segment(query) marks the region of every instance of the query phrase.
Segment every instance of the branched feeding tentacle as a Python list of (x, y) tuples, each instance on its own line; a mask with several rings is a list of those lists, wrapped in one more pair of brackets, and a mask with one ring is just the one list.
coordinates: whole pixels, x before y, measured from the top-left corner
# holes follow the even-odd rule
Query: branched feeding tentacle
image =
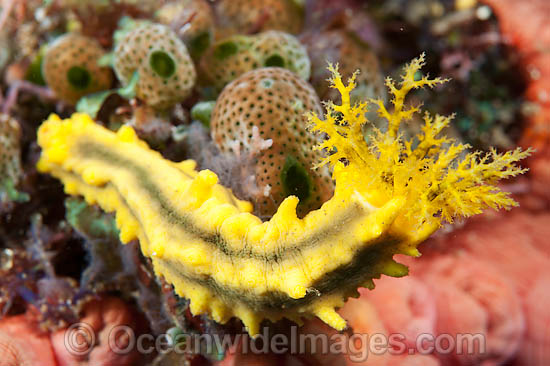
[[(360, 133), (361, 126), (367, 122), (365, 115), (367, 108), (363, 103), (353, 106), (349, 105), (349, 93), (355, 84), (352, 77), (346, 87), (340, 79), (337, 68), (330, 66), (333, 75), (332, 84), (342, 95), (342, 105), (330, 104), (324, 120), (315, 115), (310, 115), (311, 131), (326, 133), (330, 137), (318, 147), (333, 152), (322, 162), (331, 164), (335, 168), (334, 175), (338, 189), (353, 187), (358, 190), (361, 186), (371, 205), (380, 205), (395, 197), (404, 197), (407, 201), (407, 211), (402, 217), (411, 231), (425, 225), (440, 225), (442, 221), (452, 222), (454, 218), (460, 216), (467, 217), (481, 212), (486, 208), (509, 208), (516, 205), (506, 192), (502, 192), (496, 185), (499, 180), (526, 172), (515, 164), (530, 154), (531, 150), (523, 151), (519, 149), (501, 154), (493, 150), (484, 156), (477, 152), (467, 153), (469, 146), (440, 134), (454, 116), (432, 116), (426, 112), (421, 132), (412, 140), (405, 140), (399, 132), (402, 123), (412, 118), (415, 113), (420, 112), (420, 107), (406, 107), (405, 102), (406, 96), (413, 90), (427, 86), (431, 88), (447, 80), (439, 78), (431, 79), (427, 76), (416, 77), (425, 63), (423, 54), (406, 66), (399, 86), (388, 77), (386, 83), (392, 96), (393, 109), (389, 110), (380, 99), (371, 102), (378, 107), (378, 114), (387, 121), (387, 132), (376, 130), (368, 147)], [(337, 121), (334, 116), (335, 111), (341, 113), (341, 119)]]

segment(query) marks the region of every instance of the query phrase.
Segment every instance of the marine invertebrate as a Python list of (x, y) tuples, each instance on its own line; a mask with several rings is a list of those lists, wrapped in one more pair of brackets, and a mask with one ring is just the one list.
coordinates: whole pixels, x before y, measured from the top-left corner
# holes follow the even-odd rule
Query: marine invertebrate
[(33, 314), (29, 311), (25, 314), (6, 317), (0, 320), (0, 361), (3, 366), (24, 366), (37, 365), (48, 366), (71, 365), (75, 366), (94, 365), (136, 365), (137, 359), (145, 357), (139, 354), (137, 350), (123, 354), (114, 350), (109, 340), (122, 348), (128, 346), (128, 340), (121, 331), (114, 335), (113, 329), (121, 325), (131, 326), (139, 332), (139, 319), (131, 307), (118, 298), (103, 298), (91, 302), (84, 307), (82, 316), (79, 320), (91, 327), (86, 329), (93, 333), (83, 332), (71, 340), (67, 339), (67, 329), (61, 329), (51, 334), (41, 332), (33, 318)]
[(2, 182), (9, 179), (14, 183), (17, 183), (21, 175), (20, 141), (21, 129), (18, 122), (13, 118), (6, 114), (0, 114), (0, 175)]
[(169, 27), (159, 24), (146, 24), (139, 26), (123, 36), (115, 49), (114, 66), (117, 75), (123, 84), (128, 84), (136, 71), (140, 76), (136, 87), (136, 96), (151, 106), (160, 109), (169, 108), (189, 96), (195, 84), (196, 72), (193, 63), (185, 45)]
[(239, 145), (239, 141), (228, 141), (228, 150), (223, 152), (213, 140), (210, 133), (200, 121), (194, 121), (184, 132), (181, 141), (185, 151), (185, 156), (195, 161), (198, 169), (207, 169), (212, 171), (217, 175), (219, 183), (230, 190), (237, 197), (250, 200), (253, 205), (257, 200), (262, 200), (270, 197), (270, 187), (259, 185), (256, 178), (256, 167), (258, 163), (258, 158), (264, 150), (270, 148), (273, 143), (273, 139), (265, 139), (260, 136), (258, 128), (253, 126), (251, 130), (251, 137), (244, 141), (244, 146)]
[(175, 1), (164, 4), (155, 14), (156, 19), (161, 23), (169, 26), (180, 38), (185, 44), (189, 50), (193, 58), (196, 59), (207, 49), (214, 40), (215, 31), (214, 16), (213, 10), (206, 0), (186, 0), (182, 1)]
[(40, 49), (40, 44), (46, 42), (50, 39), (55, 32), (60, 29), (66, 20), (67, 13), (58, 8), (54, 10), (51, 1), (47, 4), (41, 1), (24, 1), (15, 0), (7, 3), (18, 3), (12, 14), (10, 14), (10, 4), (1, 6), (8, 11), (2, 11), (2, 17), (8, 21), (4, 22), (0, 20), (3, 35), (8, 37), (3, 44), (3, 52), (10, 51), (15, 60), (22, 61), (26, 58), (28, 60), (33, 60)]
[(267, 31), (256, 35), (252, 46), (252, 50), (257, 56), (262, 67), (282, 67), (290, 70), (305, 80), (309, 79), (310, 73), (310, 61), (305, 48), (299, 41), (299, 40), (290, 34), (279, 31)]
[(219, 96), (213, 111), (211, 121), (212, 137), (222, 152), (239, 153), (241, 148), (246, 153), (250, 151), (254, 128), (258, 129), (259, 137), (272, 140), (272, 144), (265, 149), (256, 157), (255, 170), (255, 181), (258, 188), (255, 192), (250, 192), (244, 198), (251, 200), (256, 211), (262, 216), (272, 216), (282, 201), (291, 194), (299, 197), (298, 213), (301, 217), (311, 210), (319, 208), (333, 194), (333, 184), (327, 167), (315, 170), (310, 167), (323, 156), (320, 151), (312, 151), (314, 146), (319, 140), (306, 132), (307, 118), (304, 112), (311, 111), (319, 114), (322, 110), (321, 104), (315, 92), (309, 84), (293, 73), (285, 69), (273, 67), (254, 70), (243, 75), (229, 84)]
[[(460, 255), (445, 255), (438, 258), (429, 258), (430, 268), (424, 271), (422, 278), (430, 287), (435, 297), (437, 309), (436, 333), (441, 334), (483, 334), (486, 342), (484, 349), (473, 349), (469, 355), (464, 355), (459, 352), (439, 355), (443, 362), (464, 364), (473, 363), (484, 363), (503, 364), (514, 357), (515, 353), (521, 348), (521, 342), (525, 335), (525, 320), (520, 298), (514, 290), (513, 285), (505, 278), (506, 274), (497, 272), (491, 262), (485, 262), (465, 252)], [(456, 265), (463, 260), (468, 264), (462, 265)], [(469, 314), (468, 318), (463, 316), (465, 310)]]
[(331, 76), (326, 67), (326, 62), (337, 63), (343, 79), (347, 80), (358, 69), (362, 71), (356, 76), (356, 87), (351, 93), (352, 101), (359, 101), (371, 98), (381, 98), (385, 96), (384, 81), (378, 59), (370, 46), (356, 35), (350, 31), (335, 29), (337, 30), (329, 30), (319, 33), (311, 33), (301, 38), (308, 50), (312, 63), (312, 84), (319, 95), (323, 100), (330, 99), (335, 99), (339, 97), (338, 92), (327, 85), (326, 80)]
[[(546, 365), (550, 361), (548, 331), (548, 308), (550, 304), (550, 296), (541, 290), (550, 277), (550, 260), (548, 243), (550, 214), (546, 211), (534, 212), (522, 207), (511, 212), (492, 213), (478, 216), (467, 221), (463, 227), (455, 229), (451, 234), (434, 236), (424, 245), (422, 260), (409, 262), (412, 277), (421, 280), (431, 287), (438, 300), (437, 332), (450, 334), (465, 333), (483, 333), (486, 341), (485, 352), (469, 354), (456, 354), (440, 355), (442, 359), (452, 357), (461, 364), (491, 362), (495, 364), (510, 363), (520, 365)], [(465, 311), (472, 316), (464, 317)], [(369, 297), (376, 296), (376, 290)]]
[(425, 60), (421, 57), (409, 63), (398, 86), (389, 78), (386, 83), (393, 96), (393, 110), (388, 110), (380, 100), (376, 101), (380, 115), (388, 121), (387, 132), (377, 132), (368, 146), (361, 132), (362, 125), (366, 123), (367, 102), (350, 105), (350, 91), (356, 86), (353, 78), (345, 85), (334, 67), (332, 83), (341, 93), (342, 104), (329, 103), (324, 121), (314, 113), (310, 114), (311, 130), (325, 133), (330, 137), (318, 145), (330, 153), (319, 165), (331, 164), (336, 185), (334, 196), (319, 208), (300, 219), (295, 212), (299, 201), (295, 195), (287, 197), (270, 220), (265, 222), (251, 214), (251, 204), (237, 199), (227, 189), (217, 184), (217, 175), (207, 170), (196, 172), (194, 161), (170, 162), (138, 139), (131, 127), (123, 126), (116, 134), (96, 124), (87, 115), (77, 114), (65, 121), (54, 115), (39, 128), (38, 143), (44, 149), (37, 168), (62, 180), (67, 193), (83, 195), (89, 204), (96, 203), (107, 211), (115, 211), (122, 243), (139, 237), (142, 253), (151, 259), (155, 273), (173, 285), (177, 294), (190, 299), (190, 309), (193, 314), (207, 313), (216, 321), (223, 323), (235, 316), (241, 319), (251, 334), (258, 334), (261, 319), (276, 320), (285, 317), (299, 322), (302, 317), (314, 315), (338, 330), (344, 329), (347, 323), (335, 310), (349, 297), (357, 294), (357, 286), (373, 288), (373, 279), (381, 275), (402, 276), (407, 274), (407, 267), (392, 260), (394, 253), (418, 256), (417, 245), (434, 232), (444, 220), (452, 223), (453, 217), (474, 215), (485, 208), (512, 207), (516, 203), (495, 185), (499, 180), (525, 172), (515, 164), (531, 152), (518, 150), (481, 157), (476, 153), (468, 153), (462, 161), (456, 161), (468, 146), (456, 143), (438, 135), (450, 121), (449, 117), (425, 115), (425, 125), (417, 141), (403, 139), (399, 133), (400, 124), (420, 109), (405, 106), (405, 97), (411, 90), (440, 83), (442, 79), (414, 78)]
[[(527, 124), (520, 141), (520, 146), (534, 146), (538, 151), (527, 163), (530, 169), (530, 181), (532, 190), (538, 197), (544, 199), (547, 208), (550, 202), (550, 192), (547, 187), (550, 182), (550, 172), (548, 168), (550, 160), (550, 100), (548, 96), (550, 92), (550, 51), (550, 33), (545, 25), (550, 11), (550, 4), (543, 0), (533, 0), (517, 3), (507, 0), (498, 1), (492, 0), (484, 0), (484, 2), (492, 7), (498, 18), (504, 39), (516, 48), (520, 61), (520, 68), (526, 76), (527, 86), (525, 97), (531, 103), (534, 110), (527, 118)], [(536, 199), (539, 205), (542, 200)], [(530, 19), (529, 23), (523, 20)]]
[(221, 0), (216, 3), (215, 8), (218, 22), (217, 26), (219, 30), (218, 34), (222, 35), (241, 34), (249, 34), (267, 30), (280, 30), (295, 34), (300, 31), (303, 22), (301, 9), (294, 1), (290, 0)]
[(49, 46), (44, 56), (42, 72), (47, 84), (56, 94), (61, 99), (70, 104), (74, 104), (83, 96), (95, 92), (110, 89), (112, 82), (112, 73), (109, 68), (99, 66), (97, 62), (105, 53), (99, 43), (92, 38), (74, 33), (70, 33), (60, 37)]
[(547, 276), (539, 278), (531, 290), (526, 300), (527, 305), (526, 314), (526, 319), (528, 331), (524, 338), (520, 352), (518, 364), (525, 364), (542, 366), (547, 364), (550, 360), (550, 353), (549, 348), (550, 340), (547, 332), (550, 321), (548, 313), (548, 307), (550, 300), (546, 290), (550, 284)]
[(57, 0), (50, 2), (53, 14), (65, 14), (70, 26), (78, 29), (84, 35), (94, 38), (105, 48), (110, 48), (113, 44), (113, 35), (117, 30), (120, 20), (125, 17), (140, 18), (149, 18), (158, 6), (159, 2), (148, 0), (134, 1), (136, 0), (90, 0)]
[(415, 341), (420, 334), (435, 334), (436, 319), (438, 315), (434, 296), (427, 285), (416, 277), (415, 267), (411, 264), (409, 277), (403, 278), (395, 278), (389, 277), (381, 278), (377, 283), (377, 287), (375, 291), (370, 291), (367, 289), (359, 289), (360, 299), (375, 306), (378, 311), (378, 319), (382, 321), (387, 329), (389, 334), (403, 334), (405, 337), (404, 341), (408, 347), (416, 349)]
[(16, 43), (18, 45), (19, 51), (20, 56), (24, 57), (28, 57), (30, 59), (34, 59), (39, 49), (39, 43), (40, 41), (38, 31), (38, 25), (33, 22), (26, 22), (19, 26), (15, 35)]
[[(137, 332), (141, 331), (138, 317), (132, 307), (117, 297), (103, 297), (90, 302), (83, 309), (78, 324), (86, 324), (89, 328), (85, 330), (79, 340), (67, 340), (67, 333), (65, 329), (55, 332), (50, 336), (51, 346), (59, 365), (73, 365), (77, 366), (96, 365), (117, 365), (126, 366), (142, 364), (137, 361), (149, 357), (131, 346), (131, 339), (123, 332), (116, 332), (117, 328), (123, 325), (131, 327)], [(129, 352), (116, 352), (126, 348)]]
[(290, 34), (279, 31), (267, 31), (252, 36), (236, 35), (217, 42), (204, 54), (201, 60), (201, 68), (205, 76), (216, 88), (221, 89), (228, 83), (243, 74), (254, 69), (266, 67), (280, 67), (285, 68), (295, 73), (303, 79), (308, 80), (310, 76), (311, 64), (305, 47), (300, 43), (298, 39)]
[(200, 121), (204, 126), (209, 127), (211, 118), (212, 112), (217, 101), (203, 101), (196, 104), (192, 107), (190, 112), (192, 120), (196, 121)]
[(26, 194), (18, 192), (15, 187), (16, 187), (23, 173), (21, 166), (21, 152), (20, 143), (21, 129), (19, 123), (13, 118), (6, 114), (1, 113), (0, 116), (0, 209), (5, 204), (15, 201), (23, 201), (29, 199)]
[(41, 365), (48, 366), (57, 366), (56, 358), (51, 345), (49, 335), (39, 331), (35, 323), (29, 318), (27, 314), (22, 314), (15, 316), (7, 317), (0, 320), (0, 358), (2, 365), (11, 366)]
[(205, 53), (201, 59), (200, 68), (205, 76), (206, 80), (220, 90), (228, 83), (238, 76), (259, 66), (251, 50), (253, 38), (242, 35), (234, 35), (213, 44)]

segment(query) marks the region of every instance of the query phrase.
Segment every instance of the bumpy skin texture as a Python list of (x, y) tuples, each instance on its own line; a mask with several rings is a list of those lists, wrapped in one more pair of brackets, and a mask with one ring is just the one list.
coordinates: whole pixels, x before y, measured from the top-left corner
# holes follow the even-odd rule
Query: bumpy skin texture
[(206, 0), (185, 0), (169, 2), (162, 6), (155, 14), (157, 20), (161, 23), (170, 26), (185, 44), (194, 58), (199, 56), (213, 42), (215, 32), (214, 15), (213, 10)]
[(227, 36), (233, 34), (246, 34), (269, 30), (280, 30), (295, 34), (301, 30), (303, 21), (301, 9), (291, 0), (221, 0), (216, 3), (216, 12), (218, 23), (219, 35)]
[[(315, 170), (311, 169), (315, 162), (319, 161), (322, 155), (320, 151), (312, 151), (319, 140), (306, 132), (307, 118), (304, 114), (308, 111), (322, 112), (321, 104), (315, 92), (309, 84), (286, 69), (278, 68), (262, 68), (245, 74), (228, 85), (220, 95), (214, 108), (211, 120), (212, 137), (222, 151), (236, 153), (234, 145), (235, 140), (247, 154), (252, 138), (252, 127), (257, 126), (261, 138), (273, 140), (272, 146), (258, 154), (256, 170), (256, 183), (259, 189), (256, 196), (246, 198), (253, 202), (256, 212), (263, 216), (272, 216), (280, 204), (289, 194), (299, 195), (300, 201), (298, 208), (299, 217), (318, 207), (330, 198), (333, 192), (333, 185), (329, 170), (325, 167)], [(300, 181), (292, 182), (293, 177)], [(267, 185), (269, 194), (265, 195)]]
[(6, 114), (0, 114), (0, 183), (9, 178), (15, 185), (22, 174), (21, 168), (20, 147), (20, 140), (21, 132), (19, 124), (17, 121)]
[(329, 135), (316, 148), (332, 152), (319, 164), (331, 164), (336, 185), (334, 196), (319, 209), (308, 213), (303, 219), (297, 218), (298, 197), (287, 197), (270, 220), (265, 222), (250, 213), (251, 204), (236, 199), (228, 189), (217, 184), (217, 176), (209, 170), (194, 171), (195, 161), (177, 163), (167, 160), (139, 140), (131, 127), (123, 126), (116, 134), (96, 124), (87, 115), (77, 114), (64, 122), (54, 115), (39, 128), (38, 143), (43, 149), (37, 168), (62, 180), (68, 194), (83, 196), (89, 204), (98, 204), (106, 211), (115, 211), (122, 243), (139, 238), (142, 253), (151, 259), (155, 273), (173, 285), (177, 294), (190, 299), (190, 309), (193, 314), (207, 313), (216, 321), (224, 323), (233, 316), (239, 317), (248, 328), (249, 333), (258, 334), (261, 319), (277, 320), (283, 317), (298, 321), (303, 317), (314, 315), (339, 331), (345, 328), (346, 322), (335, 310), (360, 287), (373, 288), (373, 279), (383, 274), (397, 277), (407, 274), (407, 267), (391, 259), (397, 253), (418, 256), (417, 246), (437, 229), (443, 220), (450, 222), (457, 216), (469, 217), (488, 207), (511, 207), (517, 204), (496, 186), (498, 180), (525, 172), (515, 164), (531, 152), (518, 150), (478, 159), (478, 153), (468, 153), (462, 161), (455, 161), (466, 146), (461, 144), (446, 146), (450, 139), (436, 137), (449, 118), (438, 116), (435, 121), (427, 117), (417, 147), (397, 133), (401, 124), (419, 109), (415, 107), (404, 108), (404, 98), (411, 90), (440, 83), (442, 79), (414, 78), (424, 61), (423, 55), (407, 66), (399, 86), (388, 79), (394, 107), (390, 113), (378, 99), (379, 112), (388, 122), (387, 132), (380, 133), (367, 145), (361, 128), (366, 122), (366, 103), (350, 105), (350, 92), (355, 85), (353, 80), (346, 86), (335, 68), (331, 84), (341, 92), (342, 104), (328, 104), (323, 121), (315, 113), (310, 115), (311, 129)]
[(343, 30), (331, 30), (320, 33), (310, 34), (302, 40), (306, 46), (312, 62), (312, 84), (322, 100), (339, 98), (339, 94), (334, 89), (330, 89), (326, 82), (330, 75), (326, 67), (327, 63), (338, 63), (339, 69), (343, 79), (347, 80), (356, 70), (360, 71), (356, 79), (357, 87), (352, 93), (352, 100), (366, 100), (370, 98), (382, 98), (385, 94), (384, 81), (377, 56), (369, 47), (356, 36)]
[(252, 36), (235, 35), (217, 42), (204, 54), (201, 60), (201, 68), (208, 81), (220, 90), (228, 83), (243, 74), (254, 69), (265, 67), (283, 67), (295, 73), (303, 79), (308, 80), (310, 76), (311, 64), (305, 47), (292, 35), (278, 31), (268, 31)]
[(91, 38), (76, 34), (68, 34), (62, 36), (49, 46), (44, 57), (43, 66), (43, 75), (48, 85), (56, 94), (61, 99), (70, 104), (74, 104), (83, 96), (95, 92), (110, 89), (112, 82), (112, 73), (110, 69), (106, 67), (100, 67), (97, 62), (106, 53), (97, 41)]
[(125, 35), (118, 44), (115, 50), (114, 66), (118, 77), (124, 84), (128, 83), (135, 71), (139, 72), (139, 80), (136, 89), (136, 95), (150, 106), (157, 108), (168, 108), (185, 99), (191, 92), (196, 80), (196, 71), (186, 47), (173, 31), (166, 26), (158, 24), (143, 24)]
[(299, 322), (302, 316), (316, 315), (331, 326), (341, 330), (347, 324), (333, 309), (343, 305), (345, 298), (355, 294), (358, 286), (372, 287), (372, 278), (382, 274), (401, 276), (407, 273), (406, 268), (391, 259), (395, 252), (417, 255), (416, 245), (431, 233), (436, 227), (415, 231), (395, 229), (391, 225), (404, 206), (401, 198), (391, 200), (379, 208), (370, 205), (344, 181), (331, 200), (301, 220), (296, 215), (297, 197), (286, 198), (270, 221), (264, 222), (249, 213), (251, 205), (234, 197), (231, 192), (218, 184), (216, 175), (208, 170), (195, 172), (193, 160), (176, 163), (164, 159), (139, 139), (130, 127), (124, 126), (116, 134), (96, 124), (86, 115), (76, 114), (70, 119), (62, 121), (54, 115), (39, 129), (39, 143), (44, 149), (38, 168), (61, 179), (68, 194), (83, 195), (89, 204), (98, 204), (107, 211), (115, 211), (121, 239), (125, 243), (138, 238), (144, 255), (151, 258), (155, 273), (173, 284), (177, 294), (191, 299), (190, 308), (193, 314), (209, 313), (215, 321), (224, 323), (234, 316), (241, 318), (251, 334), (258, 334), (261, 319), (275, 320), (285, 317)]

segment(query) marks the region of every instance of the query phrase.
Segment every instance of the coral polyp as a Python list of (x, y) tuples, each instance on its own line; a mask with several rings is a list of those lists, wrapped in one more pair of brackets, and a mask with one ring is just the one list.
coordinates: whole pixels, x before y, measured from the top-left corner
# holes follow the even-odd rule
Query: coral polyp
[(389, 122), (386, 132), (376, 130), (368, 145), (362, 133), (368, 102), (350, 104), (350, 93), (355, 85), (353, 77), (345, 86), (335, 67), (331, 85), (341, 93), (341, 104), (329, 103), (324, 120), (314, 113), (310, 114), (311, 129), (329, 135), (318, 147), (329, 153), (320, 164), (331, 164), (336, 187), (333, 197), (301, 220), (295, 211), (300, 200), (295, 196), (286, 197), (270, 220), (265, 222), (250, 213), (251, 204), (237, 199), (227, 188), (217, 184), (217, 175), (207, 170), (196, 172), (194, 161), (172, 162), (151, 149), (126, 125), (115, 134), (95, 123), (86, 115), (76, 114), (66, 121), (52, 115), (39, 129), (38, 143), (44, 149), (37, 168), (60, 179), (64, 184), (66, 193), (83, 196), (89, 204), (97, 204), (107, 211), (115, 211), (122, 242), (139, 239), (142, 253), (151, 259), (156, 274), (172, 284), (177, 294), (190, 299), (190, 308), (193, 314), (207, 313), (216, 321), (224, 323), (234, 316), (241, 319), (251, 334), (257, 334), (263, 318), (274, 321), (284, 317), (299, 322), (302, 317), (316, 316), (339, 331), (346, 327), (346, 322), (336, 311), (360, 286), (373, 288), (373, 280), (383, 274), (396, 277), (407, 275), (407, 267), (392, 260), (394, 253), (418, 256), (417, 246), (445, 222), (459, 216), (469, 216), (489, 207), (511, 208), (515, 202), (495, 185), (498, 180), (525, 172), (515, 164), (530, 152), (518, 150), (502, 154), (493, 153), (481, 159), (477, 153), (468, 153), (462, 161), (457, 158), (468, 147), (438, 135), (451, 118), (426, 115), (424, 126), (416, 141), (405, 141), (399, 132), (402, 122), (419, 111), (419, 107), (405, 107), (405, 98), (411, 90), (443, 83), (442, 79), (414, 78), (424, 62), (422, 56), (408, 64), (399, 85), (388, 79), (387, 84), (393, 97), (391, 111), (378, 100), (379, 114)]

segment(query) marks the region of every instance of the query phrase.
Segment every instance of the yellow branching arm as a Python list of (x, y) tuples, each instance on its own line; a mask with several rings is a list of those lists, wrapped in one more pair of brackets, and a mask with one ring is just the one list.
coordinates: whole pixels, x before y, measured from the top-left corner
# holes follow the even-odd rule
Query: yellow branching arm
[(387, 120), (387, 131), (376, 130), (370, 144), (366, 144), (360, 132), (366, 121), (367, 103), (361, 103), (354, 106), (349, 106), (349, 94), (354, 85), (354, 75), (350, 80), (348, 86), (344, 86), (337, 70), (331, 66), (333, 73), (332, 86), (342, 94), (342, 105), (327, 104), (327, 113), (324, 119), (310, 114), (311, 130), (327, 134), (329, 138), (317, 147), (330, 153), (321, 164), (330, 163), (335, 169), (336, 191), (349, 187), (361, 191), (371, 204), (380, 205), (399, 196), (406, 201), (407, 210), (396, 220), (412, 230), (428, 226), (439, 226), (443, 221), (452, 222), (455, 217), (466, 217), (480, 213), (486, 208), (511, 208), (517, 204), (495, 184), (500, 180), (526, 172), (515, 163), (531, 154), (531, 149), (522, 152), (520, 148), (501, 154), (493, 151), (483, 156), (479, 152), (467, 153), (469, 147), (441, 134), (453, 118), (425, 113), (421, 133), (410, 140), (405, 140), (399, 132), (402, 123), (412, 118), (416, 112), (420, 112), (420, 107), (405, 107), (405, 100), (408, 93), (415, 89), (434, 86), (446, 81), (439, 78), (431, 79), (427, 76), (415, 79), (424, 63), (424, 54), (406, 66), (399, 86), (388, 78), (386, 83), (392, 96), (393, 109), (389, 110), (380, 99), (371, 101), (378, 109), (379, 115)]
[(115, 212), (122, 242), (139, 239), (142, 253), (151, 259), (155, 272), (173, 285), (177, 294), (189, 298), (192, 314), (206, 313), (222, 324), (235, 315), (242, 320), (251, 334), (258, 334), (261, 319), (275, 320), (285, 317), (299, 322), (302, 317), (317, 316), (336, 329), (344, 329), (345, 321), (334, 311), (361, 286), (373, 287), (372, 279), (384, 274), (392, 276), (405, 276), (408, 268), (392, 260), (395, 253), (418, 256), (417, 246), (437, 229), (442, 219), (449, 221), (457, 215), (471, 215), (486, 207), (511, 207), (514, 201), (493, 185), (500, 179), (523, 172), (513, 164), (528, 153), (519, 150), (501, 155), (494, 153), (485, 159), (470, 153), (462, 162), (455, 162), (465, 146), (456, 143), (445, 150), (441, 145), (450, 140), (436, 137), (450, 119), (426, 116), (426, 125), (418, 143), (403, 141), (397, 131), (402, 120), (410, 117), (410, 110), (402, 107), (406, 93), (414, 88), (433, 85), (433, 80), (414, 81), (414, 74), (422, 63), (420, 58), (409, 65), (400, 88), (389, 82), (394, 97), (394, 112), (382, 110), (392, 128), (386, 133), (378, 132), (370, 146), (365, 143), (360, 128), (365, 122), (367, 103), (350, 105), (349, 93), (354, 87), (353, 79), (346, 87), (335, 69), (333, 84), (342, 94), (342, 105), (328, 104), (328, 112), (324, 119), (311, 115), (312, 129), (326, 133), (330, 136), (320, 147), (330, 152), (324, 162), (333, 165), (336, 188), (333, 198), (301, 219), (296, 216), (297, 197), (289, 196), (270, 220), (264, 222), (250, 213), (252, 208), (248, 202), (238, 200), (230, 190), (218, 184), (216, 175), (208, 170), (197, 172), (193, 160), (176, 163), (165, 159), (138, 139), (134, 131), (126, 126), (114, 133), (96, 124), (86, 115), (76, 114), (66, 121), (52, 115), (38, 130), (38, 143), (43, 149), (38, 169), (61, 179), (67, 194), (84, 196), (89, 204), (97, 204), (109, 212)]

